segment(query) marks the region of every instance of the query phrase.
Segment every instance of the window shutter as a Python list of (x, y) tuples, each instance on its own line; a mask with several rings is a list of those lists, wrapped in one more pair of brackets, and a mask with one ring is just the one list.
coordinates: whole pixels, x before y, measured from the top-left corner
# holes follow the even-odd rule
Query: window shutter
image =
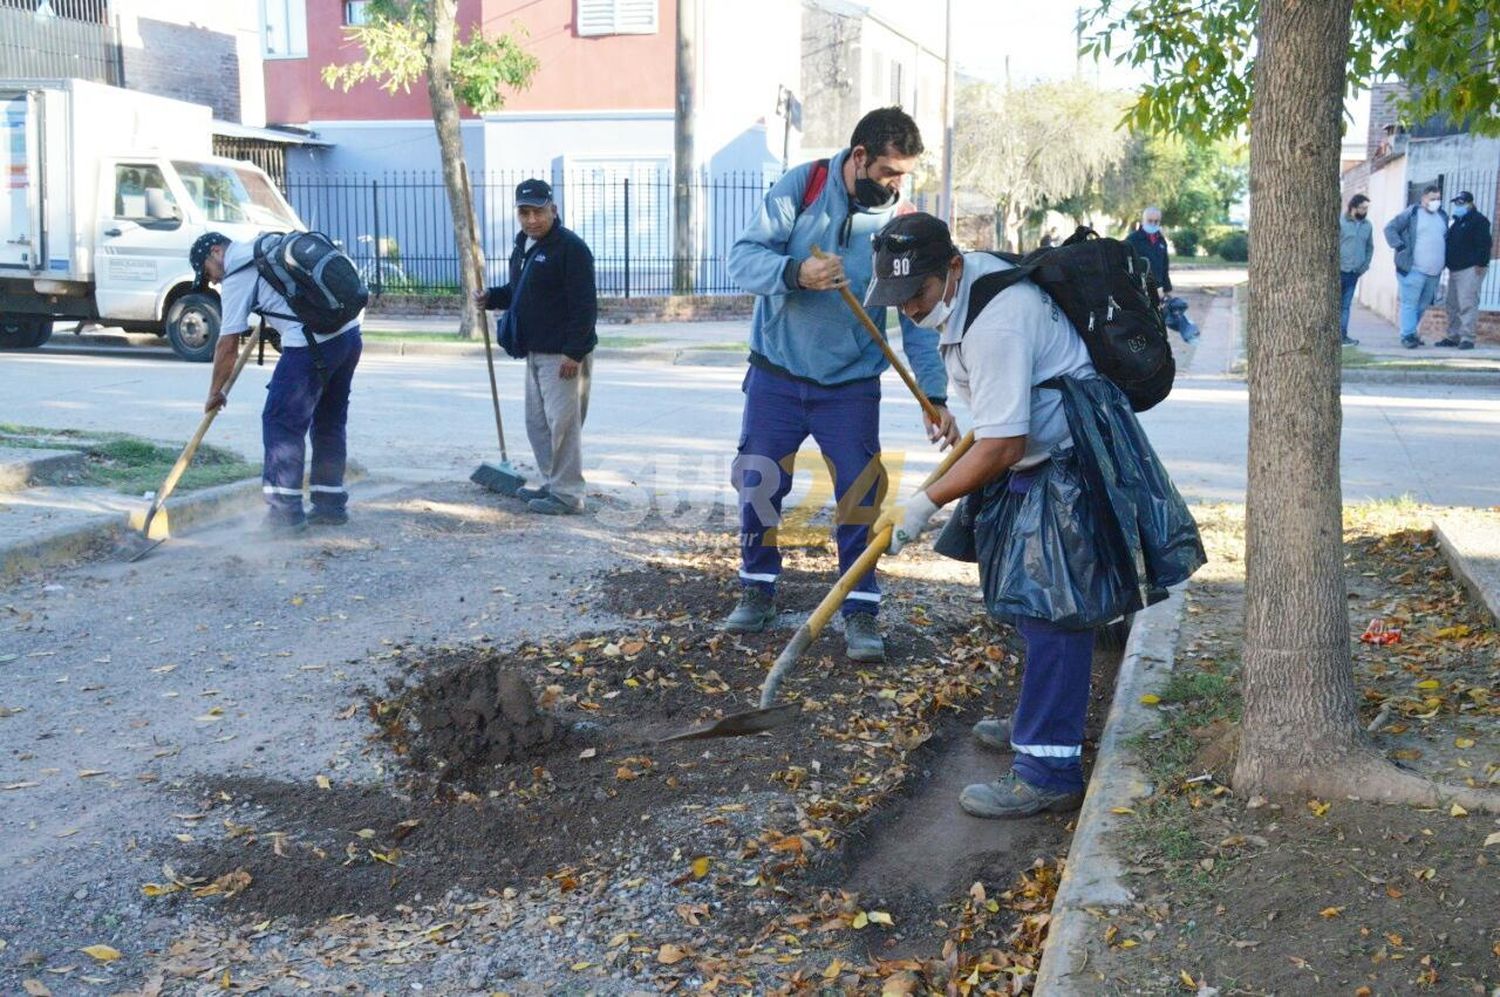
[(575, 28), (579, 36), (598, 36), (616, 34), (655, 34), (659, 31), (658, 0), (576, 0)]

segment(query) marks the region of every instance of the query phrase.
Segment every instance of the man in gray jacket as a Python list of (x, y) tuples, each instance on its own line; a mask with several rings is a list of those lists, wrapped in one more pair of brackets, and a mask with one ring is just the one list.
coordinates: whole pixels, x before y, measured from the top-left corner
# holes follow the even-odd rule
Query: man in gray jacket
[(1357, 283), (1370, 266), (1373, 255), (1373, 228), (1368, 220), (1369, 198), (1362, 194), (1356, 194), (1349, 201), (1345, 212), (1340, 219), (1340, 289), (1341, 297), (1340, 328), (1341, 346), (1358, 346), (1358, 341), (1349, 337), (1349, 321)]
[(1417, 333), (1421, 317), (1434, 302), (1441, 274), (1445, 266), (1448, 216), (1441, 206), (1441, 188), (1435, 184), (1429, 184), (1423, 190), (1420, 200), (1390, 220), (1384, 228), (1384, 237), (1394, 250), (1400, 301), (1401, 344), (1410, 350), (1424, 344)]

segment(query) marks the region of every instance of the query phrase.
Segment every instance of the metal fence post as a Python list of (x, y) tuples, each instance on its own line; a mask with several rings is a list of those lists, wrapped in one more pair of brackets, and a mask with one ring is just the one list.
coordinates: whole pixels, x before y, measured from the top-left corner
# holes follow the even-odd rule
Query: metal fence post
[(625, 298), (630, 298), (630, 178), (626, 177), (623, 181), (623, 215), (624, 219), (623, 230), (623, 276), (624, 286), (623, 293)]
[(381, 244), (378, 179), (371, 182), (372, 198), (372, 210), (374, 266), (374, 282), (373, 293), (378, 297), (382, 292)]

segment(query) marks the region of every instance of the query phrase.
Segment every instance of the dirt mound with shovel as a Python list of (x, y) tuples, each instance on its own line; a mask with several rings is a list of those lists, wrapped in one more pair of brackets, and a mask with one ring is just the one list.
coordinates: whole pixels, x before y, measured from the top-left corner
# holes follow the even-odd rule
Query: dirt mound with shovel
[(532, 757), (542, 752), (564, 732), (549, 713), (539, 710), (529, 684), (519, 672), (503, 668), (496, 657), (487, 656), (438, 673), (411, 690), (405, 704), (407, 715), (417, 722), (410, 746), (410, 759), (417, 768), (439, 772), (444, 779), (464, 777), (482, 769)]

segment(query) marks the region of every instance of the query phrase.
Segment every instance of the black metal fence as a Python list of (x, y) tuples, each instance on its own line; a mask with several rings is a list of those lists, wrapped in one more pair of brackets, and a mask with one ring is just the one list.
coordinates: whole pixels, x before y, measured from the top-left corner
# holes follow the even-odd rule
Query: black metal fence
[[(654, 296), (674, 293), (674, 273), (679, 263), (691, 269), (693, 294), (739, 293), (726, 271), (728, 252), (762, 202), (776, 175), (757, 171), (699, 175), (693, 183), (693, 208), (697, 222), (696, 246), (678, 248), (674, 243), (674, 178), (668, 170), (641, 168), (548, 170), (536, 172), (500, 171), (472, 175), (471, 181), (490, 283), (502, 283), (518, 226), (514, 209), (514, 188), (523, 179), (540, 176), (551, 182), (562, 222), (584, 239), (594, 254), (599, 292), (611, 296)], [(377, 175), (290, 171), (286, 184), (288, 198), (306, 224), (339, 240), (361, 268), (373, 290), (407, 293), (449, 293), (458, 287), (459, 265), (452, 234), (451, 211), (441, 173), (427, 171), (393, 172)]]
[(123, 85), (122, 57), (107, 0), (0, 0), (0, 77), (74, 77), (114, 85)]
[[(1409, 177), (1408, 188), (1408, 203), (1413, 204), (1420, 200), (1422, 190), (1428, 183), (1436, 183), (1442, 190), (1443, 206), (1452, 211), (1451, 199), (1461, 191), (1467, 191), (1475, 197), (1474, 208), (1494, 223), (1500, 206), (1500, 171), (1478, 169), (1460, 169), (1413, 179)], [(1485, 311), (1500, 311), (1500, 267), (1492, 263), (1481, 289), (1479, 307)], [(1492, 248), (1492, 257), (1497, 255)]]

